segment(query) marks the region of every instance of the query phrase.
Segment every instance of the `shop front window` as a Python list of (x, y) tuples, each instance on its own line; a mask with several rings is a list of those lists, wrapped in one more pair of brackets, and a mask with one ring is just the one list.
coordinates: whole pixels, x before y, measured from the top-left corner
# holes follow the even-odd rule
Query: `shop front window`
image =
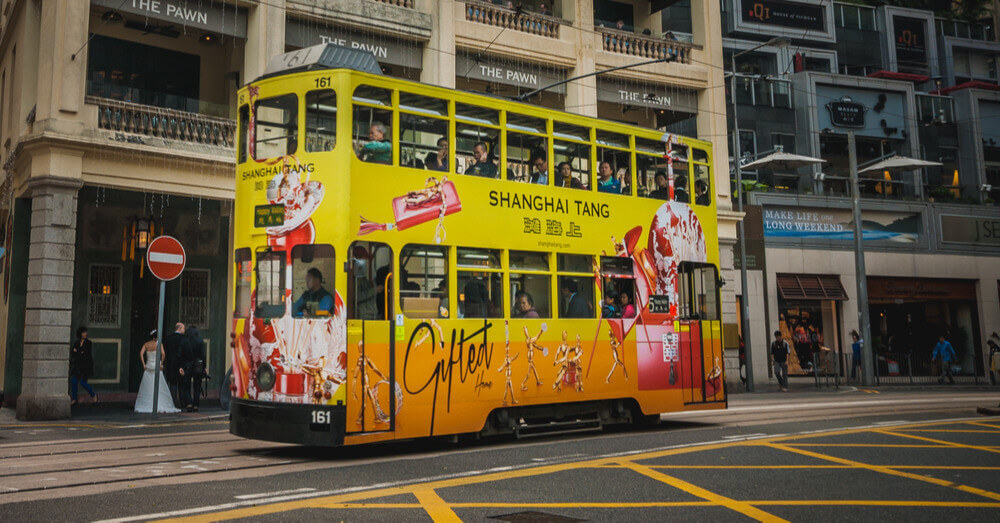
[(788, 342), (792, 350), (788, 360), (789, 375), (813, 375), (817, 370), (822, 374), (836, 374), (837, 345), (835, 341), (836, 309), (834, 301), (820, 300), (787, 300), (779, 298), (779, 314), (778, 327), (784, 340)]

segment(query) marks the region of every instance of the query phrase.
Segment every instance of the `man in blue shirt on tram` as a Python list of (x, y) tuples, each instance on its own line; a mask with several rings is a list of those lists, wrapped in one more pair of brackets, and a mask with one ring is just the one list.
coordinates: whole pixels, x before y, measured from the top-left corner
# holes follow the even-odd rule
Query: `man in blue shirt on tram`
[(323, 279), (321, 271), (314, 266), (307, 271), (306, 278), (306, 289), (300, 296), (298, 300), (294, 303), (292, 312), (294, 317), (302, 317), (331, 316), (333, 312), (334, 304), (332, 295), (327, 290), (322, 287)]

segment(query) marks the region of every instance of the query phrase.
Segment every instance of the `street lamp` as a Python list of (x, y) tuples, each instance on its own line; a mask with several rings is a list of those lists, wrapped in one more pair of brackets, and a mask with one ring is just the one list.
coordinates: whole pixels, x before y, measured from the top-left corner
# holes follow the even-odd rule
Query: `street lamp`
[[(786, 37), (776, 37), (752, 48), (731, 54), (731, 87), (734, 128), (733, 137), (737, 192), (737, 212), (743, 215), (743, 201), (742, 172), (740, 164), (741, 157), (737, 103), (735, 98), (736, 90), (736, 58), (761, 48), (770, 46), (779, 47), (786, 47), (791, 41)], [(747, 392), (754, 392), (752, 348), (751, 344), (747, 308), (748, 289), (747, 276), (747, 262), (745, 240), (744, 220), (742, 216), (738, 223), (739, 245), (741, 263), (740, 267), (742, 296), (740, 304), (741, 314), (741, 327), (745, 349), (747, 384)]]

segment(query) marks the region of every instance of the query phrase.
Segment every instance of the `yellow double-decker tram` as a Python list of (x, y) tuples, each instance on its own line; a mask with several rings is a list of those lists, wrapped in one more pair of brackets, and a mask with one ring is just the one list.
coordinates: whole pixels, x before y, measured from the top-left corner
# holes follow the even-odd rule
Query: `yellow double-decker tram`
[(716, 214), (710, 143), (486, 96), (384, 77), (370, 55), (330, 45), (304, 49), (275, 59), (265, 76), (240, 90), (235, 225), (232, 433), (251, 438), (315, 445), (338, 445), (464, 433), (529, 435), (554, 430), (589, 430), (606, 424), (650, 421), (666, 411), (724, 408)]

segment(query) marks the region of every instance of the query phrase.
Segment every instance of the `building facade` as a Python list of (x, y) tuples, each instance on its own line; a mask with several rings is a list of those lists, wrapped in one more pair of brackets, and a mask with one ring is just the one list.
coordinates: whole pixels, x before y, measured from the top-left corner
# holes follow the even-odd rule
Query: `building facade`
[[(866, 278), (875, 373), (880, 379), (933, 380), (941, 370), (930, 358), (939, 334), (951, 340), (960, 357), (955, 369), (972, 381), (985, 375), (988, 338), (1000, 329), (1000, 241), (994, 232), (1000, 224), (998, 170), (991, 164), (999, 137), (993, 137), (998, 89), (996, 35), (991, 23), (973, 23), (923, 10), (907, 9), (872, 1), (872, 6), (823, 0), (767, 1), (723, 0), (726, 68), (735, 54), (735, 83), (727, 86), (730, 116), (736, 104), (741, 166), (777, 150), (819, 159), (824, 162), (792, 169), (775, 164), (741, 172), (748, 210), (746, 222), (748, 289), (736, 291), (749, 310), (745, 328), (756, 384), (773, 382), (768, 350), (774, 331), (781, 330), (794, 347), (789, 373), (810, 378), (840, 373), (849, 379), (853, 367), (850, 332), (860, 329), (857, 279)], [(860, 170), (894, 154), (941, 164), (917, 169), (879, 169), (859, 174), (866, 273), (860, 276), (855, 269), (848, 136), (853, 133)]]
[[(23, 420), (69, 417), (68, 347), (77, 326), (86, 325), (94, 345), (95, 374), (90, 381), (100, 392), (124, 397), (137, 390), (142, 371), (138, 350), (156, 326), (157, 286), (142, 261), (149, 238), (163, 233), (178, 237), (188, 250), (188, 267), (183, 276), (167, 286), (165, 327), (178, 321), (199, 326), (208, 348), (207, 365), (217, 387), (227, 367), (233, 268), (231, 241), (236, 88), (261, 75), (270, 56), (328, 41), (373, 52), (385, 74), (452, 88), (514, 96), (575, 77), (675, 55), (673, 62), (631, 67), (550, 87), (531, 100), (538, 105), (685, 134), (715, 143), (717, 173), (727, 169), (726, 116), (719, 3), (574, 0), (510, 3), (473, 0), (199, 0), (3, 0), (0, 5), (0, 146), (3, 157), (3, 302), (0, 306), (0, 371), (4, 390)], [(730, 267), (738, 215), (731, 211), (729, 188), (722, 184), (717, 195), (724, 267)], [(722, 309), (735, 334), (735, 294), (729, 285)], [(663, 20), (683, 20), (684, 31), (666, 35)], [(735, 335), (729, 338), (735, 363)]]

